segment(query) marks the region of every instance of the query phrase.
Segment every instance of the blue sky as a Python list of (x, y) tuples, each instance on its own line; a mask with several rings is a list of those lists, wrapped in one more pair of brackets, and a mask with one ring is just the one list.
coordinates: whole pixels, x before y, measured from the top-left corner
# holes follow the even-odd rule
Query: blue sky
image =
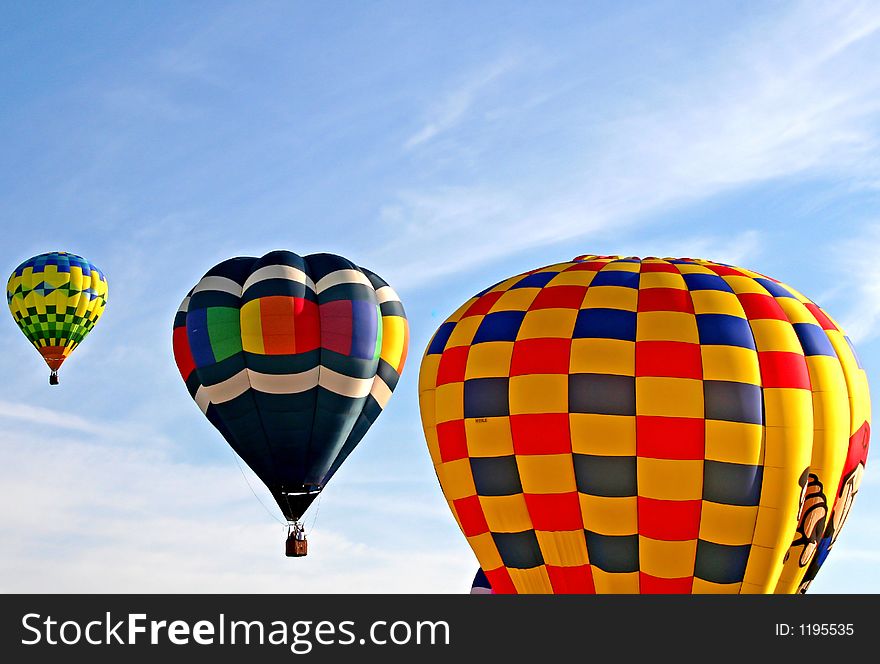
[[(880, 67), (880, 8), (874, 3), (349, 2), (0, 3), (0, 263), (8, 272), (30, 255), (62, 248), (85, 256), (108, 273), (110, 301), (99, 326), (63, 368), (61, 387), (48, 389), (45, 366), (9, 319), (0, 329), (4, 351), (0, 356), (0, 496), (0, 591), (353, 592), (465, 592), (477, 564), (442, 500), (421, 433), (415, 388), (420, 356), (435, 327), (471, 294), (507, 276), (586, 253), (698, 256), (742, 265), (784, 280), (816, 300), (848, 328), (874, 383), (880, 367)], [(277, 248), (340, 253), (384, 276), (402, 296), (412, 326), (411, 358), (389, 407), (322, 496), (308, 559), (283, 558), (281, 529), (255, 500), (224, 442), (191, 402), (174, 366), (170, 344), (173, 315), (184, 294), (211, 265), (234, 255), (259, 255)], [(811, 592), (880, 592), (880, 484), (870, 464), (850, 522)], [(271, 506), (257, 479), (253, 488)]]

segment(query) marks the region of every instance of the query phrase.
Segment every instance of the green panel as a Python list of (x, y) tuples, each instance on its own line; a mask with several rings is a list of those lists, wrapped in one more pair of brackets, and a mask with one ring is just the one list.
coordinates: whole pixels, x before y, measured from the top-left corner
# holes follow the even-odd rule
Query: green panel
[(377, 303), (377, 335), (375, 351), (373, 359), (378, 360), (380, 356), (381, 352), (383, 337), (383, 320), (380, 307)]
[(240, 312), (239, 308), (223, 307), (208, 307), (207, 312), (207, 321), (209, 337), (215, 361), (219, 362), (242, 351), (240, 323)]

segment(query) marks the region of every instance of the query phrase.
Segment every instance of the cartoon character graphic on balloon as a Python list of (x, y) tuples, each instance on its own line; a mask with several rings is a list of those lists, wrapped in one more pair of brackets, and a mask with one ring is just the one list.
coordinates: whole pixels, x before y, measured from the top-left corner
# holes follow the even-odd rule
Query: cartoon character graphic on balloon
[(785, 559), (798, 547), (802, 547), (798, 562), (800, 567), (810, 566), (798, 591), (804, 593), (809, 587), (837, 539), (849, 515), (863, 478), (869, 444), (869, 426), (866, 422), (851, 438), (848, 453), (838, 491), (834, 498), (830, 521), (828, 518), (829, 506), (823, 485), (815, 474), (809, 474), (804, 487), (801, 512), (797, 530), (797, 535)]

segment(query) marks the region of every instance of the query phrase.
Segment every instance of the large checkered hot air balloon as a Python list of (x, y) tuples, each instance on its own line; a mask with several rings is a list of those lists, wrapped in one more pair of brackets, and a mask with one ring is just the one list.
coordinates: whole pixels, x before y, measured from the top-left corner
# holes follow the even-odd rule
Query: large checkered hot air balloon
[(822, 309), (792, 288), (752, 271), (703, 260), (585, 256), (509, 278), (469, 299), (435, 332), (421, 363), (419, 396), (427, 443), (445, 498), (496, 593), (790, 593), (806, 590), (840, 532), (861, 481), (868, 448), (870, 408), (866, 375), (843, 331)]
[(50, 385), (58, 384), (58, 369), (92, 329), (104, 311), (108, 294), (107, 278), (97, 267), (82, 257), (65, 252), (49, 252), (32, 257), (18, 266), (10, 276), (7, 285), (7, 301), (14, 320), (30, 343), (36, 348), (50, 369)]
[(384, 408), (398, 382), (407, 352), (408, 326), (402, 305), (394, 290), (377, 275), (337, 255), (317, 254), (303, 257), (288, 251), (274, 251), (260, 258), (242, 257), (227, 260), (210, 269), (182, 302), (174, 322), (173, 344), (176, 363), (194, 401), (237, 453), (266, 484), (287, 520), (295, 524), (356, 446)]

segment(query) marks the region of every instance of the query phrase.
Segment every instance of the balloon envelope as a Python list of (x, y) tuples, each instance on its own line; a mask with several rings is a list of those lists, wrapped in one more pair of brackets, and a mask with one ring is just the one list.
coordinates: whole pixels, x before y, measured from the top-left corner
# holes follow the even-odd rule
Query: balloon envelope
[(93, 264), (79, 256), (65, 252), (50, 252), (35, 256), (25, 261), (10, 275), (7, 285), (7, 301), (14, 320), (26, 337), (41, 355), (52, 372), (56, 372), (67, 358), (93, 328), (103, 313), (108, 298), (108, 284), (105, 275)]
[(470, 594), (494, 594), (491, 585), (482, 569), (478, 569), (473, 580)]
[(866, 375), (843, 331), (822, 309), (792, 288), (752, 271), (703, 260), (583, 256), (503, 280), (466, 301), (434, 334), (421, 363), (419, 391), (423, 425), (431, 457), (446, 499), (495, 592), (788, 593), (806, 590), (840, 532), (861, 480), (868, 448), (870, 408)]
[(298, 520), (381, 413), (397, 384), (406, 356), (408, 328), (402, 304), (392, 289), (378, 276), (337, 255), (319, 254), (302, 257), (288, 251), (274, 251), (260, 258), (232, 258), (210, 269), (185, 298), (175, 318), (173, 340), (175, 360), (191, 395), (208, 419), (268, 487), (288, 520)]

